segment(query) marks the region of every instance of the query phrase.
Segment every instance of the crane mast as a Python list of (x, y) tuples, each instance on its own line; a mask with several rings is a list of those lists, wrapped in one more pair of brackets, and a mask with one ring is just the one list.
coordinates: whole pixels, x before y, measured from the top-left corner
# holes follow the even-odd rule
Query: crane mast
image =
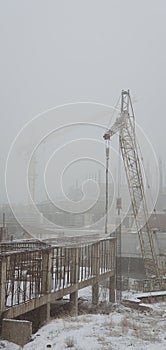
[(136, 141), (134, 112), (133, 110), (132, 103), (129, 91), (124, 91), (123, 89), (121, 97), (121, 110), (120, 117), (118, 117), (112, 127), (104, 134), (104, 138), (107, 143), (114, 134), (119, 133), (119, 139), (120, 147), (128, 184), (132, 207), (133, 213), (138, 234), (140, 243), (141, 251), (144, 262), (145, 270), (147, 278), (157, 278), (161, 288), (161, 277), (154, 245), (152, 233), (149, 226), (148, 221), (148, 211), (144, 187), (143, 181), (143, 177), (141, 169), (141, 163), (138, 154), (138, 150)]

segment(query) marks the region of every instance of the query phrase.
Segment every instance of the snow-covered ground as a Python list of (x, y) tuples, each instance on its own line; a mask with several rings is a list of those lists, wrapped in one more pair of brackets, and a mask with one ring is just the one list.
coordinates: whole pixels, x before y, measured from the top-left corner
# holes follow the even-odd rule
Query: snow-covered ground
[[(123, 305), (112, 308), (112, 312), (103, 314), (86, 314), (76, 317), (66, 317), (62, 319), (57, 319), (53, 320), (43, 327), (33, 336), (33, 340), (22, 348), (25, 350), (43, 350), (47, 349), (58, 350), (70, 349), (77, 350), (123, 350), (127, 349), (150, 350), (166, 350), (166, 302), (151, 305), (150, 311), (142, 312), (122, 306)], [(16, 350), (21, 349), (20, 346), (0, 340), (0, 349)], [(107, 310), (106, 304), (102, 310)]]

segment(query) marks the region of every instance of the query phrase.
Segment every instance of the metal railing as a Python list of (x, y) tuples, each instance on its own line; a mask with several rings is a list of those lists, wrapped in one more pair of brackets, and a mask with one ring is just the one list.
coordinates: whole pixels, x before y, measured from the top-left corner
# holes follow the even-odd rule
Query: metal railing
[(84, 244), (78, 247), (50, 247), (52, 246), (38, 247), (32, 246), (28, 248), (23, 246), (23, 242), (19, 243), (22, 250), (20, 252), (19, 245), (11, 247), (15, 248), (10, 252), (7, 250), (0, 253), (0, 309), (2, 313), (6, 308), (21, 304), (49, 293), (55, 293), (60, 290), (70, 287), (70, 286), (84, 282), (111, 271), (115, 271), (115, 239), (109, 238), (89, 244)]

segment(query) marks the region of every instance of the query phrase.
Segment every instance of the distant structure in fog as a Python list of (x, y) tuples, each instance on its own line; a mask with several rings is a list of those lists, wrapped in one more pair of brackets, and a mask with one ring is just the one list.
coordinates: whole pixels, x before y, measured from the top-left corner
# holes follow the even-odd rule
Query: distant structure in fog
[(5, 217), (5, 213), (3, 213), (2, 226), (0, 228), (0, 242), (8, 240), (8, 230), (6, 226)]
[(35, 198), (36, 186), (36, 182), (37, 174), (36, 169), (37, 161), (35, 156), (34, 154), (30, 164), (29, 171), (29, 186), (30, 192), (33, 202), (35, 202)]

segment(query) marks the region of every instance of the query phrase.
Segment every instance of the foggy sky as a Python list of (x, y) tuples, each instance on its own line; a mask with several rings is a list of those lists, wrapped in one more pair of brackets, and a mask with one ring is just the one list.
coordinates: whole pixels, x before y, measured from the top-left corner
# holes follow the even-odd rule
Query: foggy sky
[(4, 171), (6, 158), (12, 141), (23, 126), (36, 115), (52, 107), (69, 102), (88, 101), (114, 105), (122, 89), (130, 89), (134, 100), (134, 105), (137, 121), (147, 134), (155, 149), (157, 156), (161, 156), (165, 168), (166, 164), (165, 157), (165, 132), (166, 70), (165, 66), (166, 58), (166, 21), (166, 0), (125, 0), (86, 0), (82, 1), (74, 0), (67, 1), (45, 0), (1, 0), (0, 5), (0, 92), (1, 99), (0, 108), (1, 121), (0, 154), (0, 170), (1, 182), (0, 201), (5, 201)]

